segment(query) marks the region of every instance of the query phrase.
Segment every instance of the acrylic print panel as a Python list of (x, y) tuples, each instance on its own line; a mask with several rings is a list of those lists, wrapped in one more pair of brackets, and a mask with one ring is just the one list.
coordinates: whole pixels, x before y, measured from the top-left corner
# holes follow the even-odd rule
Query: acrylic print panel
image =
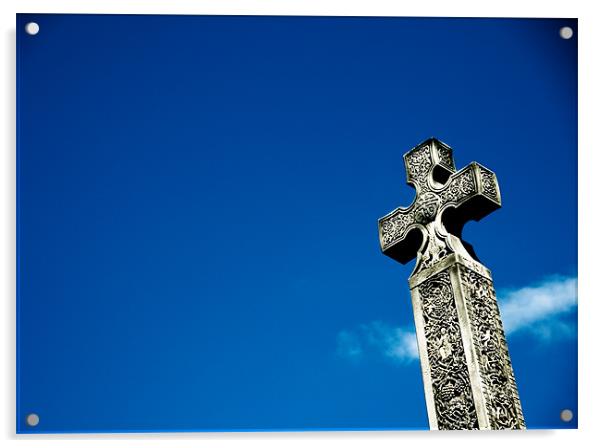
[[(577, 427), (576, 277), (576, 163), (577, 21), (572, 19), (493, 19), (59, 15), (17, 15), (17, 164), (18, 184), (17, 431), (21, 433), (75, 432), (417, 429), (514, 425), (519, 401), (527, 429)], [(496, 297), (505, 334), (498, 329)], [(395, 220), (377, 222), (393, 210)], [(506, 340), (513, 370), (505, 360)]]

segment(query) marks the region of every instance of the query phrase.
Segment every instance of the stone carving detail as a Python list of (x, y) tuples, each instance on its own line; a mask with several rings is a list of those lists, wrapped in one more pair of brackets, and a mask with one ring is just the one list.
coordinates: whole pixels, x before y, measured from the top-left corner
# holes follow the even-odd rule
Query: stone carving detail
[(440, 236), (441, 231), (436, 231), (442, 227), (435, 224), (437, 223), (432, 222), (425, 225), (427, 241), (422, 251), (418, 254), (418, 262), (413, 274), (416, 274), (421, 271), (432, 266), (453, 252), (448, 246), (444, 238)]
[(431, 167), (433, 166), (430, 149), (429, 145), (425, 145), (407, 154), (406, 162), (408, 173), (408, 179), (415, 183), (415, 186), (419, 189), (428, 190), (428, 179)]
[(481, 378), (486, 408), (491, 429), (519, 429), (525, 427), (515, 379), (513, 372), (500, 316), (499, 310), (492, 283), (490, 280), (461, 265), (460, 269), (462, 289), (466, 299), (466, 305)]
[(444, 165), (451, 170), (455, 172), (455, 167), (451, 153), (451, 149), (440, 145), (436, 145), (436, 147), (439, 158), (440, 163)]
[(499, 200), (498, 195), (497, 187), (497, 183), (495, 179), (495, 175), (490, 171), (485, 169), (486, 168), (481, 167), (481, 178), (482, 184), (483, 194), (495, 200)]
[[(399, 209), (391, 215), (381, 220), (381, 232), (382, 242), (385, 247), (403, 236), (410, 225), (416, 223), (424, 225), (434, 221), (443, 204), (451, 202), (459, 203), (477, 192), (473, 169), (468, 169), (460, 172), (452, 177), (448, 184), (441, 190), (431, 189), (425, 181), (422, 187), (423, 193), (419, 195), (414, 205), (407, 209)], [(424, 155), (418, 155), (410, 172), (417, 173), (429, 165), (428, 159), (424, 159)], [(412, 154), (422, 154), (420, 151)]]
[[(415, 186), (417, 195), (415, 202), (409, 208), (399, 208), (379, 220), (379, 228), (381, 243), (384, 251), (404, 239), (410, 226), (414, 226), (425, 232), (424, 226), (437, 220), (437, 216), (449, 205), (459, 206), (477, 196), (485, 197), (491, 203), (486, 206), (492, 208), (501, 206), (496, 177), (492, 172), (473, 162), (462, 170), (456, 171), (452, 156), (451, 149), (435, 139), (431, 139), (409, 151), (404, 157), (408, 181)], [(446, 167), (452, 174), (444, 185), (438, 184), (433, 178), (433, 170), (436, 164), (441, 167)], [(481, 178), (477, 183), (477, 176)]]
[(383, 244), (388, 245), (397, 239), (403, 236), (409, 226), (413, 221), (413, 213), (403, 210), (405, 211), (399, 211), (387, 219), (382, 221), (381, 228)]
[(434, 220), (439, 209), (441, 205), (441, 201), (440, 196), (433, 192), (426, 192), (419, 197), (416, 201), (414, 209), (415, 211), (415, 215), (414, 217), (415, 221), (421, 224), (426, 224)]
[(445, 270), (429, 279), (419, 286), (419, 292), (422, 305), (422, 310), (431, 380), (439, 429), (478, 429), (478, 422), (470, 383), (470, 379), (462, 342), (459, 322), (449, 272)]
[(475, 194), (477, 190), (473, 170), (463, 170), (457, 175), (451, 178), (448, 186), (441, 192), (441, 196), (444, 203), (451, 202), (458, 202), (470, 195)]

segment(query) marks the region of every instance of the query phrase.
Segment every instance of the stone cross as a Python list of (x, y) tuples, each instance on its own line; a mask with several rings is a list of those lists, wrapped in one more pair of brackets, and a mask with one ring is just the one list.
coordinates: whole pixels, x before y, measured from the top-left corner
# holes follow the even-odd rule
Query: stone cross
[(462, 228), (467, 221), (480, 219), (502, 206), (496, 175), (475, 161), (459, 171), (455, 168), (451, 147), (432, 137), (404, 154), (407, 182), (416, 188), (416, 197), (412, 205), (406, 208), (398, 208), (379, 220), (379, 237), (383, 253), (404, 264), (416, 257), (416, 265), (409, 279), (430, 429), (525, 429), (525, 424), (490, 271), (479, 262), (471, 246), (461, 239)]

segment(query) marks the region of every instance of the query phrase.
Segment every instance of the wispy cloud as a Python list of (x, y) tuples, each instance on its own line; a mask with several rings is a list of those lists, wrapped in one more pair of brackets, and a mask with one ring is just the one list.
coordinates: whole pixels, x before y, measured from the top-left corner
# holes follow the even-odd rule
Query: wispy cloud
[(575, 336), (576, 332), (576, 325), (565, 320), (566, 315), (576, 309), (577, 303), (577, 277), (554, 276), (532, 286), (515, 289), (502, 289), (499, 293), (499, 304), (505, 331), (509, 335), (523, 331), (528, 331), (543, 340), (559, 337)]
[(337, 352), (340, 356), (352, 359), (356, 359), (360, 357), (364, 354), (364, 350), (361, 342), (358, 336), (355, 332), (343, 330), (338, 333), (337, 338)]
[(392, 326), (381, 321), (373, 321), (367, 324), (362, 324), (352, 331), (344, 330), (339, 332), (337, 338), (337, 352), (340, 356), (355, 360), (358, 360), (364, 357), (376, 354), (397, 363), (406, 363), (418, 358), (417, 342), (415, 333), (413, 329), (406, 329)]
[[(577, 277), (555, 276), (533, 285), (519, 288), (499, 290), (498, 299), (506, 334), (510, 337), (514, 334), (527, 331), (534, 337), (544, 342), (554, 339), (572, 337), (576, 336), (576, 324), (573, 319), (565, 319), (577, 307)], [(407, 363), (418, 359), (417, 341), (414, 329), (394, 326), (378, 320), (359, 325), (354, 330), (341, 330), (337, 336), (337, 352), (339, 356), (354, 360), (359, 360), (372, 355), (377, 355), (396, 363)]]

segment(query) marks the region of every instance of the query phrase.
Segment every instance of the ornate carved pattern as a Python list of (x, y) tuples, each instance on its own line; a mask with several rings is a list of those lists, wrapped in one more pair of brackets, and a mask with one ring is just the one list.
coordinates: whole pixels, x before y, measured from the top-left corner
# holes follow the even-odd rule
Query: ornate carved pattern
[(497, 201), (499, 201), (497, 186), (497, 183), (494, 175), (491, 171), (484, 169), (486, 168), (481, 167), (481, 177), (483, 192), (483, 194)]
[(382, 221), (381, 228), (383, 245), (387, 246), (395, 240), (403, 236), (409, 226), (414, 222), (413, 213), (406, 210), (400, 211), (394, 214), (385, 220)]
[(432, 192), (426, 192), (418, 197), (416, 201), (414, 209), (415, 211), (415, 218), (416, 222), (423, 224), (429, 223), (434, 220), (439, 209), (441, 205), (441, 201), (440, 197), (436, 194)]
[(447, 187), (441, 192), (441, 196), (443, 203), (454, 202), (459, 202), (468, 196), (474, 194), (477, 190), (473, 170), (462, 170), (457, 176), (452, 177)]
[(408, 154), (406, 158), (406, 163), (408, 174), (408, 179), (415, 183), (415, 184), (418, 189), (427, 190), (428, 186), (427, 179), (428, 179), (430, 170), (433, 164), (429, 145), (425, 145)]
[(419, 286), (419, 291), (422, 307), (428, 359), (435, 404), (435, 408), (439, 429), (478, 429), (478, 422), (470, 383), (470, 379), (462, 342), (458, 317), (449, 272), (444, 270)]
[(500, 316), (499, 310), (492, 283), (490, 280), (465, 267), (460, 267), (462, 289), (466, 298), (466, 304), (471, 330), (473, 336), (488, 415), (491, 429), (520, 429), (525, 427), (523, 415)]
[[(423, 188), (414, 205), (408, 209), (400, 209), (381, 221), (381, 229), (382, 241), (384, 248), (403, 236), (409, 226), (415, 223), (422, 224), (427, 224), (434, 221), (443, 203), (454, 202), (458, 203), (477, 192), (473, 170), (464, 170), (450, 180), (449, 184), (441, 191), (435, 191), (431, 190), (425, 180)], [(424, 159), (423, 154), (415, 157), (415, 165), (410, 164), (414, 176), (421, 176), (424, 169), (428, 172), (429, 159)], [(413, 158), (413, 152), (408, 158)]]
[[(484, 168), (474, 162), (460, 171), (456, 171), (451, 149), (435, 139), (430, 139), (405, 154), (404, 159), (408, 181), (416, 187), (416, 202), (408, 208), (399, 208), (379, 221), (380, 240), (383, 251), (395, 258), (396, 254), (401, 260), (409, 258), (405, 251), (411, 247), (403, 242), (409, 227), (414, 225), (424, 230), (422, 226), (437, 220), (437, 215), (445, 209), (447, 205), (457, 206), (478, 197), (478, 201), (487, 200), (486, 202), (476, 202), (480, 206), (485, 204), (488, 212), (500, 206), (499, 192), (495, 176), (491, 171)], [(437, 164), (453, 173), (444, 185), (437, 184), (433, 178), (433, 168)], [(471, 209), (466, 206), (465, 211), (481, 214), (483, 210)], [(399, 244), (399, 250), (387, 252), (392, 244)], [(469, 219), (469, 217), (462, 215), (460, 219)]]
[(451, 170), (455, 172), (455, 168), (450, 148), (438, 145), (436, 145), (437, 152), (439, 157), (439, 162), (444, 165)]
[(438, 234), (442, 232), (436, 230), (442, 228), (435, 223), (432, 222), (425, 225), (426, 235), (427, 241), (423, 249), (418, 256), (419, 261), (413, 273), (413, 276), (419, 272), (432, 266), (453, 252), (448, 246), (444, 238)]

